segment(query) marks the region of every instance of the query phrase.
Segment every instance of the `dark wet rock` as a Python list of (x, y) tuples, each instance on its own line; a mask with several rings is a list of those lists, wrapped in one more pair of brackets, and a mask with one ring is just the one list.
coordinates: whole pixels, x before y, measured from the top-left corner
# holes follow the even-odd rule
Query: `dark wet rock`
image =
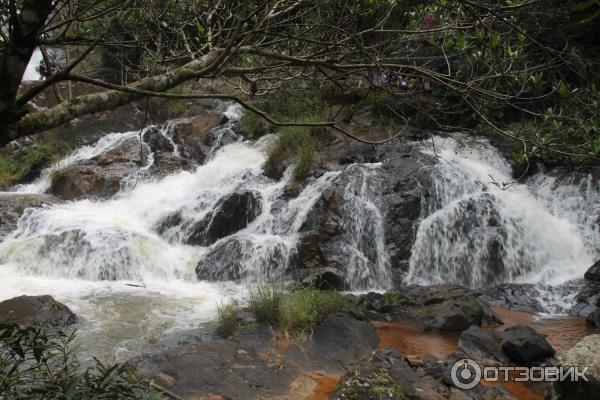
[(560, 366), (569, 367), (578, 366), (581, 372), (585, 366), (589, 368), (585, 373), (586, 381), (579, 376), (577, 380), (567, 379), (562, 381), (552, 382), (546, 396), (546, 400), (587, 400), (597, 398), (600, 391), (600, 335), (596, 334), (587, 336), (581, 340), (571, 349), (563, 353), (559, 353), (556, 357), (555, 365)]
[(70, 325), (77, 322), (77, 316), (65, 305), (57, 301), (51, 296), (46, 295), (42, 296), (20, 296), (0, 302), (0, 320), (11, 321), (26, 326), (35, 326), (60, 327)]
[(520, 363), (524, 363), (539, 362), (554, 356), (556, 352), (547, 341), (544, 335), (540, 334), (530, 327), (522, 325), (517, 325), (497, 333), (502, 342), (502, 348), (510, 360)]
[(343, 289), (344, 279), (342, 272), (335, 268), (328, 267), (326, 268), (316, 268), (308, 270), (300, 280), (301, 284), (317, 288), (323, 290), (339, 290)]
[(503, 352), (500, 339), (494, 332), (484, 330), (477, 326), (472, 326), (461, 333), (458, 346), (458, 350), (466, 354), (471, 359), (475, 360), (483, 365), (493, 365), (506, 364), (507, 358)]
[(119, 145), (91, 159), (75, 163), (53, 173), (51, 180), (51, 193), (63, 199), (70, 200), (85, 198), (96, 198), (103, 199), (108, 198), (117, 193), (121, 188), (121, 184), (124, 179), (143, 165), (146, 155), (137, 138), (131, 138), (124, 141)]
[(262, 211), (261, 194), (252, 190), (239, 190), (221, 200), (215, 211), (209, 214), (206, 218), (199, 222), (191, 229), (192, 233), (187, 239), (187, 243), (189, 244), (206, 246), (215, 242), (219, 239), (223, 238), (243, 229), (260, 215)]
[(377, 321), (393, 321), (402, 322), (428, 329), (461, 331), (467, 329), (472, 325), (483, 325), (501, 323), (500, 319), (495, 315), (488, 305), (480, 300), (477, 292), (461, 286), (449, 284), (426, 286), (413, 285), (396, 290), (391, 290), (383, 294), (377, 293), (368, 293), (350, 301), (352, 312), (358, 318)]
[(252, 250), (252, 242), (241, 238), (231, 237), (218, 242), (209, 248), (206, 253), (200, 259), (196, 268), (196, 273), (199, 280), (212, 280), (216, 281), (225, 280), (238, 280), (242, 279), (246, 276), (247, 270), (245, 263), (246, 258), (248, 255), (247, 251)]
[[(286, 270), (281, 267), (287, 264), (287, 255), (286, 244), (282, 242), (268, 243), (272, 248), (270, 252), (258, 252), (255, 247), (255, 243), (241, 235), (227, 237), (210, 246), (201, 256), (196, 267), (196, 272), (199, 279), (214, 280), (240, 280), (246, 278), (258, 278), (268, 281), (280, 279), (285, 276)], [(265, 245), (259, 242), (258, 246)]]
[(502, 283), (491, 288), (482, 290), (480, 299), (489, 304), (512, 310), (533, 313), (546, 311), (542, 305), (538, 300), (540, 293), (534, 285), (528, 284)]
[(596, 262), (585, 272), (584, 277), (586, 280), (597, 283), (600, 283), (600, 260)]
[(214, 139), (213, 134), (213, 130), (221, 125), (225, 122), (223, 114), (212, 110), (202, 110), (191, 119), (185, 118), (178, 120), (174, 130), (173, 139), (178, 146), (182, 156), (198, 163), (203, 163), (206, 159)]
[(600, 308), (596, 308), (595, 310), (586, 316), (586, 321), (588, 325), (600, 328)]
[(407, 309), (408, 315), (424, 324), (427, 328), (443, 330), (466, 330), (472, 325), (490, 324), (499, 322), (498, 318), (493, 312), (488, 305), (479, 300), (477, 293), (461, 286), (449, 284), (443, 285), (421, 286), (412, 285), (401, 292), (411, 304), (416, 305)]
[(2, 240), (15, 229), (16, 229), (18, 221), (27, 208), (37, 208), (51, 205), (59, 203), (63, 201), (58, 198), (51, 195), (40, 194), (0, 193), (0, 240)]
[(375, 329), (366, 322), (357, 320), (347, 314), (341, 313), (330, 315), (321, 323), (314, 328), (311, 335), (300, 343), (291, 344), (286, 350), (284, 354), (285, 361), (296, 365), (301, 365), (305, 368), (310, 368), (324, 371), (330, 373), (348, 370), (354, 367), (357, 362), (371, 354), (378, 344), (378, 337)]
[[(262, 200), (259, 192), (252, 190), (238, 190), (219, 200), (213, 210), (197, 221), (184, 219), (179, 211), (172, 213), (156, 223), (155, 230), (165, 237), (177, 236), (177, 240), (182, 240), (186, 243), (192, 245), (209, 246), (221, 239), (231, 235), (245, 228), (262, 213)], [(218, 245), (215, 249), (211, 250), (213, 253), (225, 247)], [(182, 238), (178, 237), (181, 232), (187, 232)], [(233, 243), (236, 238), (230, 238)]]
[(588, 321), (594, 324), (595, 319), (593, 315), (598, 313), (600, 305), (600, 284), (584, 280), (580, 286), (579, 284), (578, 292), (576, 298), (576, 305), (569, 310), (571, 314), (578, 315), (587, 319), (590, 317)]
[(154, 126), (149, 128), (143, 135), (143, 140), (149, 147), (152, 152), (162, 151), (172, 153), (175, 149), (175, 148), (171, 140), (170, 140), (161, 132), (161, 128)]

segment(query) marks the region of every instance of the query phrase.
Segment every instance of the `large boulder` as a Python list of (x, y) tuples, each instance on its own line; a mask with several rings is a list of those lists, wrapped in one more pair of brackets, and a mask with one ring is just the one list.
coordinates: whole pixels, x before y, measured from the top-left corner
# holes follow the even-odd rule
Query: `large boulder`
[(165, 217), (156, 224), (155, 229), (162, 235), (168, 237), (176, 236), (178, 240), (183, 240), (186, 244), (204, 246), (210, 246), (219, 240), (231, 235), (245, 228), (262, 213), (262, 200), (261, 195), (258, 191), (247, 189), (242, 189), (229, 194), (218, 201), (213, 210), (207, 213), (200, 220), (184, 219), (181, 211), (175, 212)]
[(80, 161), (54, 172), (51, 178), (51, 193), (65, 200), (72, 200), (84, 198), (94, 198), (103, 199), (108, 198), (117, 193), (121, 189), (123, 180), (143, 165), (146, 160), (147, 154), (137, 138), (130, 138), (125, 140), (117, 146), (99, 155), (88, 160)]
[(40, 194), (1, 193), (0, 194), (0, 241), (4, 239), (9, 233), (16, 229), (18, 221), (27, 208), (35, 208), (47, 206), (59, 203), (62, 201), (52, 195)]
[(517, 325), (497, 333), (501, 341), (502, 349), (510, 360), (523, 364), (542, 361), (554, 356), (556, 352), (547, 341), (544, 335), (540, 334), (530, 327), (522, 325)]
[(559, 353), (556, 358), (555, 366), (572, 367), (578, 367), (580, 371), (587, 367), (585, 374), (587, 381), (580, 377), (576, 380), (568, 379), (562, 381), (552, 382), (546, 397), (547, 400), (586, 400), (597, 398), (600, 391), (600, 334), (586, 336), (571, 349), (563, 353)]
[(60, 327), (70, 325), (77, 322), (77, 316), (65, 305), (57, 301), (51, 296), (46, 295), (42, 296), (20, 296), (0, 302), (0, 320), (14, 322), (26, 326), (39, 326)]

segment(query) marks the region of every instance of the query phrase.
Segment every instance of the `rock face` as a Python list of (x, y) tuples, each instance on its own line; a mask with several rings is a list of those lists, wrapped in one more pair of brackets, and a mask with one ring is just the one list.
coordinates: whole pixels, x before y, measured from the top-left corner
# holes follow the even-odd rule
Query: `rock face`
[(377, 337), (374, 329), (364, 322), (358, 321), (347, 315), (330, 315), (321, 325), (315, 327), (314, 334), (284, 349), (278, 348), (276, 339), (271, 329), (254, 325), (242, 329), (229, 340), (217, 338), (208, 339), (148, 356), (137, 360), (141, 376), (147, 377), (184, 398), (208, 398), (212, 395), (234, 400), (247, 400), (271, 398), (304, 398), (315, 390), (315, 382), (311, 376), (324, 373), (338, 376), (355, 367), (360, 360), (370, 355), (377, 345)]
[(569, 379), (559, 382), (552, 382), (549, 392), (546, 397), (547, 400), (587, 400), (597, 398), (600, 391), (600, 335), (595, 334), (585, 337), (567, 352), (558, 354), (556, 358), (556, 365), (568, 367), (575, 366), (579, 366), (581, 371), (585, 367), (589, 367), (584, 376), (590, 381), (585, 381), (580, 377), (576, 382)]
[(600, 327), (600, 283), (591, 282), (586, 280), (580, 287), (576, 298), (577, 304), (569, 311), (573, 314), (585, 317), (589, 325), (593, 326)]
[(57, 301), (49, 295), (43, 296), (21, 296), (0, 302), (0, 320), (6, 320), (15, 322), (21, 325), (32, 326), (30, 325), (41, 326), (59, 327), (72, 324), (77, 322), (77, 316), (65, 305)]
[(61, 200), (51, 195), (39, 194), (27, 194), (5, 193), (0, 195), (0, 241), (2, 240), (17, 227), (17, 222), (27, 208), (35, 208), (60, 203)]
[[(205, 161), (208, 153), (214, 143), (213, 131), (224, 122), (222, 114), (202, 108), (191, 120), (185, 119), (172, 121), (161, 127), (151, 127), (144, 131), (142, 145), (136, 136), (123, 140), (120, 144), (93, 158), (77, 162), (53, 173), (50, 193), (67, 200), (73, 200), (85, 198), (105, 199), (111, 197), (121, 189), (124, 179), (137, 173), (146, 174), (157, 177), (162, 177), (180, 170), (188, 170)], [(167, 138), (160, 130), (171, 130), (172, 137)], [(139, 171), (141, 167), (147, 165), (151, 157), (152, 163), (147, 170)]]
[(489, 324), (495, 324), (501, 322), (486, 303), (482, 302), (476, 292), (461, 286), (449, 284), (443, 285), (423, 286), (413, 285), (396, 290), (390, 290), (384, 294), (372, 293), (362, 296), (355, 300), (352, 312), (359, 318), (378, 321), (398, 321), (426, 329), (462, 331), (473, 325), (479, 326)]
[(486, 331), (476, 326), (472, 326), (467, 330), (461, 333), (458, 349), (470, 358), (475, 360), (484, 365), (505, 365), (509, 360), (521, 364), (526, 364), (543, 361), (555, 355), (555, 351), (550, 344), (546, 341), (545, 336), (540, 334), (528, 326), (517, 325), (517, 326), (510, 327), (503, 331), (497, 332)]
[[(348, 270), (348, 253), (358, 250), (367, 269), (378, 263), (378, 249), (369, 247), (374, 245), (372, 225), (363, 223), (364, 232), (352, 249), (348, 249), (349, 236), (358, 235), (351, 222), (360, 213), (374, 205), (381, 211), (381, 217), (384, 222), (382, 235), (385, 239), (385, 247), (394, 285), (399, 287), (408, 269), (408, 261), (420, 213), (421, 198), (425, 193), (423, 188), (429, 187), (429, 167), (435, 164), (435, 160), (421, 153), (414, 142), (398, 141), (375, 148), (361, 143), (339, 141), (326, 148), (319, 156), (324, 160), (320, 171), (344, 169), (338, 178), (323, 194), (308, 214), (301, 229), (297, 257), (294, 268), (300, 271), (299, 276), (303, 276), (302, 269), (325, 268), (334, 268), (344, 273), (346, 287), (352, 284), (354, 288), (369, 286), (361, 276), (353, 276)], [(352, 163), (368, 163), (381, 162), (380, 168), (348, 166)], [(358, 204), (356, 198), (360, 193), (362, 200), (372, 204)], [(366, 214), (361, 217), (367, 220), (378, 216)]]

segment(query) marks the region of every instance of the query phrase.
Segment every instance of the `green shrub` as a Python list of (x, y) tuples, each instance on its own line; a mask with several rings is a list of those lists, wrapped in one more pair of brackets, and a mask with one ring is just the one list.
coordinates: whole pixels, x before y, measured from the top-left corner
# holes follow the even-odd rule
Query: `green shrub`
[(218, 306), (217, 310), (218, 314), (218, 318), (217, 333), (223, 337), (228, 338), (232, 336), (237, 330), (239, 326), (239, 303), (235, 300), (231, 300), (227, 303), (223, 303)]
[(255, 139), (260, 137), (270, 132), (273, 126), (263, 118), (257, 114), (249, 111), (244, 113), (244, 114), (239, 122), (238, 127), (240, 133), (249, 139)]
[(150, 388), (149, 383), (138, 378), (133, 367), (118, 365), (107, 366), (97, 360), (93, 367), (82, 369), (70, 348), (75, 333), (68, 335), (60, 331), (45, 331), (39, 328), (29, 327), (21, 327), (11, 322), (0, 322), (0, 399), (28, 399), (33, 400), (68, 399), (161, 399), (161, 395)]

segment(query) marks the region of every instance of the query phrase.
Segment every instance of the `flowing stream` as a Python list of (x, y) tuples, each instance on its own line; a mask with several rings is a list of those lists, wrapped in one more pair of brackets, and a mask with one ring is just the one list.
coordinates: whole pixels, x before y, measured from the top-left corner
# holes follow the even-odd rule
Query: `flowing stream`
[[(255, 142), (238, 141), (219, 147), (224, 134), (230, 133), (241, 112), (233, 106), (224, 111), (230, 121), (213, 134), (215, 143), (207, 162), (192, 171), (180, 171), (157, 180), (143, 173), (153, 165), (151, 152), (139, 172), (134, 170), (118, 194), (108, 200), (80, 200), (25, 211), (16, 230), (0, 244), (1, 269), (0, 300), (20, 295), (49, 294), (70, 306), (83, 319), (79, 325), (82, 349), (120, 360), (147, 350), (167, 334), (194, 328), (215, 318), (218, 304), (230, 298), (243, 299), (250, 283), (287, 278), (287, 267), (294, 255), (301, 230), (308, 214), (327, 188), (343, 179), (343, 206), (339, 211), (346, 229), (343, 240), (347, 285), (352, 290), (385, 289), (391, 287), (390, 264), (384, 237), (385, 216), (379, 201), (381, 186), (378, 164), (353, 164), (340, 171), (327, 172), (309, 182), (297, 196), (287, 201), (284, 192), (293, 174), (289, 169), (279, 182), (263, 176), (264, 152), (273, 138), (267, 136)], [(600, 209), (598, 188), (591, 178), (566, 183), (542, 174), (504, 190), (489, 181), (510, 181), (510, 167), (488, 142), (458, 138), (436, 138), (437, 165), (433, 169), (433, 184), (424, 203), (406, 281), (412, 283), (456, 282), (472, 287), (484, 287), (500, 282), (525, 282), (554, 285), (579, 277), (600, 253), (600, 239), (594, 218)], [(249, 190), (260, 203), (260, 214), (244, 228), (205, 246), (185, 244), (194, 226), (212, 213), (228, 195)], [(78, 161), (89, 159), (137, 136), (139, 132), (110, 133), (91, 146), (84, 146), (49, 169), (34, 183), (15, 188), (22, 193), (44, 193), (50, 188), (50, 173)], [(172, 143), (173, 123), (160, 127), (161, 134)], [(197, 272), (209, 274), (212, 281), (198, 281)], [(164, 226), (164, 222), (177, 215), (180, 223)], [(423, 144), (422, 151), (433, 155), (432, 146)], [(233, 271), (244, 279), (228, 280)]]
[[(179, 171), (158, 180), (144, 174), (152, 165), (153, 157), (147, 145), (141, 145), (149, 155), (139, 171), (133, 171), (113, 198), (106, 200), (79, 200), (25, 211), (15, 231), (0, 244), (0, 260), (3, 278), (0, 282), (0, 299), (23, 295), (49, 294), (70, 306), (83, 319), (79, 327), (83, 351), (123, 359), (146, 350), (168, 334), (196, 328), (203, 322), (214, 320), (218, 304), (233, 298), (243, 299), (248, 286), (258, 281), (287, 279), (286, 268), (296, 249), (299, 231), (312, 207), (326, 188), (337, 180), (342, 171), (326, 173), (310, 182), (294, 199), (282, 201), (283, 190), (293, 176), (290, 168), (278, 182), (262, 175), (266, 149), (273, 136), (254, 142), (236, 142), (217, 148), (223, 136), (229, 133), (240, 115), (239, 108), (231, 106), (224, 112), (230, 121), (213, 133), (214, 138), (208, 161), (193, 171)], [(380, 166), (368, 164), (348, 166), (351, 177), (344, 188), (345, 208), (342, 213), (353, 215), (348, 221), (348, 257), (345, 261), (350, 271), (350, 288), (385, 288), (389, 268), (383, 243), (383, 216), (375, 204), (376, 186), (370, 178)], [(260, 200), (260, 214), (248, 226), (209, 245), (185, 244), (197, 223), (204, 220), (230, 195), (249, 190)], [(16, 187), (19, 193), (45, 193), (50, 187), (50, 178), (53, 172), (82, 160), (89, 159), (138, 137), (139, 132), (110, 133), (92, 145), (82, 147), (47, 170), (33, 183)], [(173, 122), (160, 127), (161, 134), (172, 142)], [(208, 271), (213, 279), (209, 282), (197, 280), (197, 271)], [(227, 280), (232, 267), (244, 278), (240, 281)], [(176, 214), (181, 222), (172, 226), (164, 224)], [(378, 241), (376, 246), (367, 245), (373, 236)], [(143, 138), (151, 127), (141, 132)]]

